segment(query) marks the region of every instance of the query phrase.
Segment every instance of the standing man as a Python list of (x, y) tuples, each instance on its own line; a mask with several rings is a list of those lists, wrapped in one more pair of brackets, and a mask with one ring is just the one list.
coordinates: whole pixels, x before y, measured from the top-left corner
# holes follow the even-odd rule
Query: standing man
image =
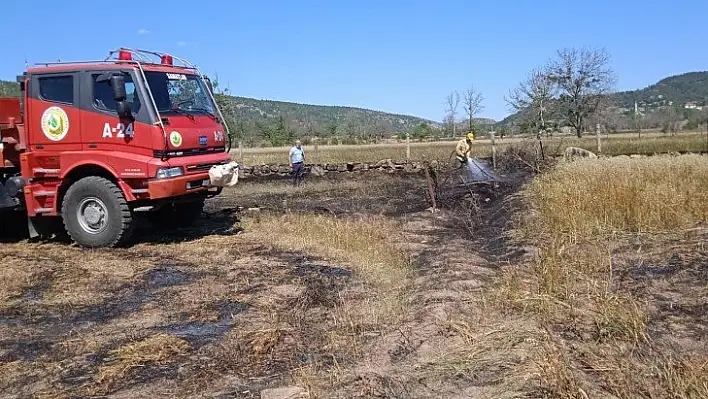
[(299, 185), (302, 180), (302, 176), (304, 172), (304, 151), (301, 146), (301, 141), (297, 140), (294, 146), (291, 148), (289, 153), (290, 165), (293, 171), (293, 185)]

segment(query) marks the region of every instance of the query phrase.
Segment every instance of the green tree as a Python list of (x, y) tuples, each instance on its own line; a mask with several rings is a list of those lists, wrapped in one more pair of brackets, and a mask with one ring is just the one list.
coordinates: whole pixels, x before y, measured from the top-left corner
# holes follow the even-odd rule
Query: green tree
[(8, 82), (0, 81), (0, 97), (19, 97), (20, 93), (19, 84), (12, 82)]
[(294, 138), (293, 131), (286, 125), (284, 117), (281, 114), (272, 125), (266, 122), (259, 121), (257, 124), (257, 129), (262, 137), (273, 146), (281, 146), (290, 143)]
[(331, 138), (337, 136), (338, 129), (338, 125), (335, 123), (333, 123), (328, 126), (327, 127), (325, 132), (326, 136)]
[(422, 141), (422, 139), (429, 137), (433, 134), (432, 129), (427, 123), (423, 122), (413, 128), (410, 133), (410, 137), (417, 140)]

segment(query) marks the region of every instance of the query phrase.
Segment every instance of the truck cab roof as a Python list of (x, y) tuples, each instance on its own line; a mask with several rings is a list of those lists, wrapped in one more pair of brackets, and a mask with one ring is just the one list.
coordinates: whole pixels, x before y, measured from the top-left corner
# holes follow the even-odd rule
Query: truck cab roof
[(198, 74), (197, 67), (189, 61), (180, 57), (174, 56), (169, 54), (150, 51), (125, 48), (121, 48), (109, 52), (109, 56), (103, 60), (86, 61), (64, 62), (57, 62), (39, 63), (34, 66), (27, 68), (27, 74), (39, 74), (83, 70), (97, 70), (135, 68), (139, 66), (148, 71), (190, 74)]
[[(137, 68), (137, 62), (117, 62), (112, 62), (78, 63), (46, 64), (38, 65), (27, 68), (27, 73), (32, 74), (74, 71), (81, 70), (99, 70), (114, 69)], [(172, 66), (156, 64), (141, 63), (142, 68), (147, 71), (167, 72), (189, 74), (197, 74), (194, 69), (186, 67)]]

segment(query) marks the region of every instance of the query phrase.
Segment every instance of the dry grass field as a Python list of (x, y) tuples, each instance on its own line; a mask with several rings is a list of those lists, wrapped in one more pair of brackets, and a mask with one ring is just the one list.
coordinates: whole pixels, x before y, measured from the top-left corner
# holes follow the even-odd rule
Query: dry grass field
[[(660, 133), (644, 133), (640, 139), (637, 134), (615, 134), (602, 136), (602, 153), (606, 155), (633, 154), (632, 153), (646, 154), (676, 152), (708, 152), (708, 138), (703, 132), (687, 132), (671, 136)], [(304, 146), (308, 163), (376, 162), (385, 159), (406, 160), (406, 143), (396, 143), (394, 144), (346, 145), (312, 145)], [(411, 159), (415, 161), (428, 161), (432, 160), (447, 161), (451, 159), (457, 141), (446, 141), (442, 142), (411, 142)], [(243, 150), (243, 162), (247, 165), (270, 164), (287, 164), (289, 147), (247, 148)], [(580, 139), (574, 136), (565, 136), (543, 139), (546, 155), (560, 154), (567, 146), (576, 146), (596, 151), (596, 137), (589, 135)], [(486, 139), (475, 140), (473, 148), (473, 156), (482, 158), (491, 157), (492, 151), (491, 141)], [(515, 138), (496, 139), (497, 151), (501, 152), (508, 146), (523, 143), (537, 143), (537, 140)], [(234, 149), (232, 153), (235, 160), (240, 161), (238, 150)]]
[(371, 173), (308, 178), (306, 185), (295, 190), (284, 181), (243, 181), (209, 202), (202, 220), (194, 228), (166, 230), (143, 223), (131, 247), (86, 251), (58, 240), (36, 242), (9, 237), (0, 246), (0, 398), (63, 398), (76, 397), (273, 398), (271, 389), (290, 387), (309, 398), (504, 398), (533, 397), (588, 398), (602, 397), (691, 398), (708, 397), (707, 303), (708, 271), (708, 157), (695, 155), (583, 160), (554, 166), (538, 175), (506, 163), (502, 183), (462, 186), (440, 175), (438, 211), (431, 211), (425, 181), (420, 175)]
[(688, 156), (635, 159), (621, 158), (582, 161), (560, 166), (548, 174), (536, 178), (522, 194), (529, 212), (519, 219), (512, 241), (534, 246), (536, 256), (522, 264), (504, 268), (502, 281), (492, 293), (498, 295), (511, 311), (529, 315), (547, 332), (549, 339), (543, 358), (540, 378), (546, 390), (552, 397), (575, 398), (598, 397), (703, 398), (708, 397), (708, 349), (706, 345), (708, 318), (708, 159), (704, 156)]

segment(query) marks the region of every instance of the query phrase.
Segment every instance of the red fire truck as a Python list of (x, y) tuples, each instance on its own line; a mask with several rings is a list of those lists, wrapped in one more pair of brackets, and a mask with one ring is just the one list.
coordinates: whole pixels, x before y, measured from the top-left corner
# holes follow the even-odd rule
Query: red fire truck
[(37, 64), (18, 77), (21, 93), (20, 98), (0, 98), (0, 222), (8, 228), (10, 214), (25, 213), (31, 236), (35, 237), (53, 221), (59, 221), (73, 241), (83, 247), (112, 247), (126, 243), (131, 236), (137, 212), (142, 212), (154, 222), (175, 226), (192, 224), (201, 214), (205, 199), (220, 193), (224, 186), (210, 178), (210, 170), (230, 164), (228, 128), (215, 99), (211, 83), (194, 64), (180, 57), (157, 52), (125, 48), (119, 48), (100, 61)]

